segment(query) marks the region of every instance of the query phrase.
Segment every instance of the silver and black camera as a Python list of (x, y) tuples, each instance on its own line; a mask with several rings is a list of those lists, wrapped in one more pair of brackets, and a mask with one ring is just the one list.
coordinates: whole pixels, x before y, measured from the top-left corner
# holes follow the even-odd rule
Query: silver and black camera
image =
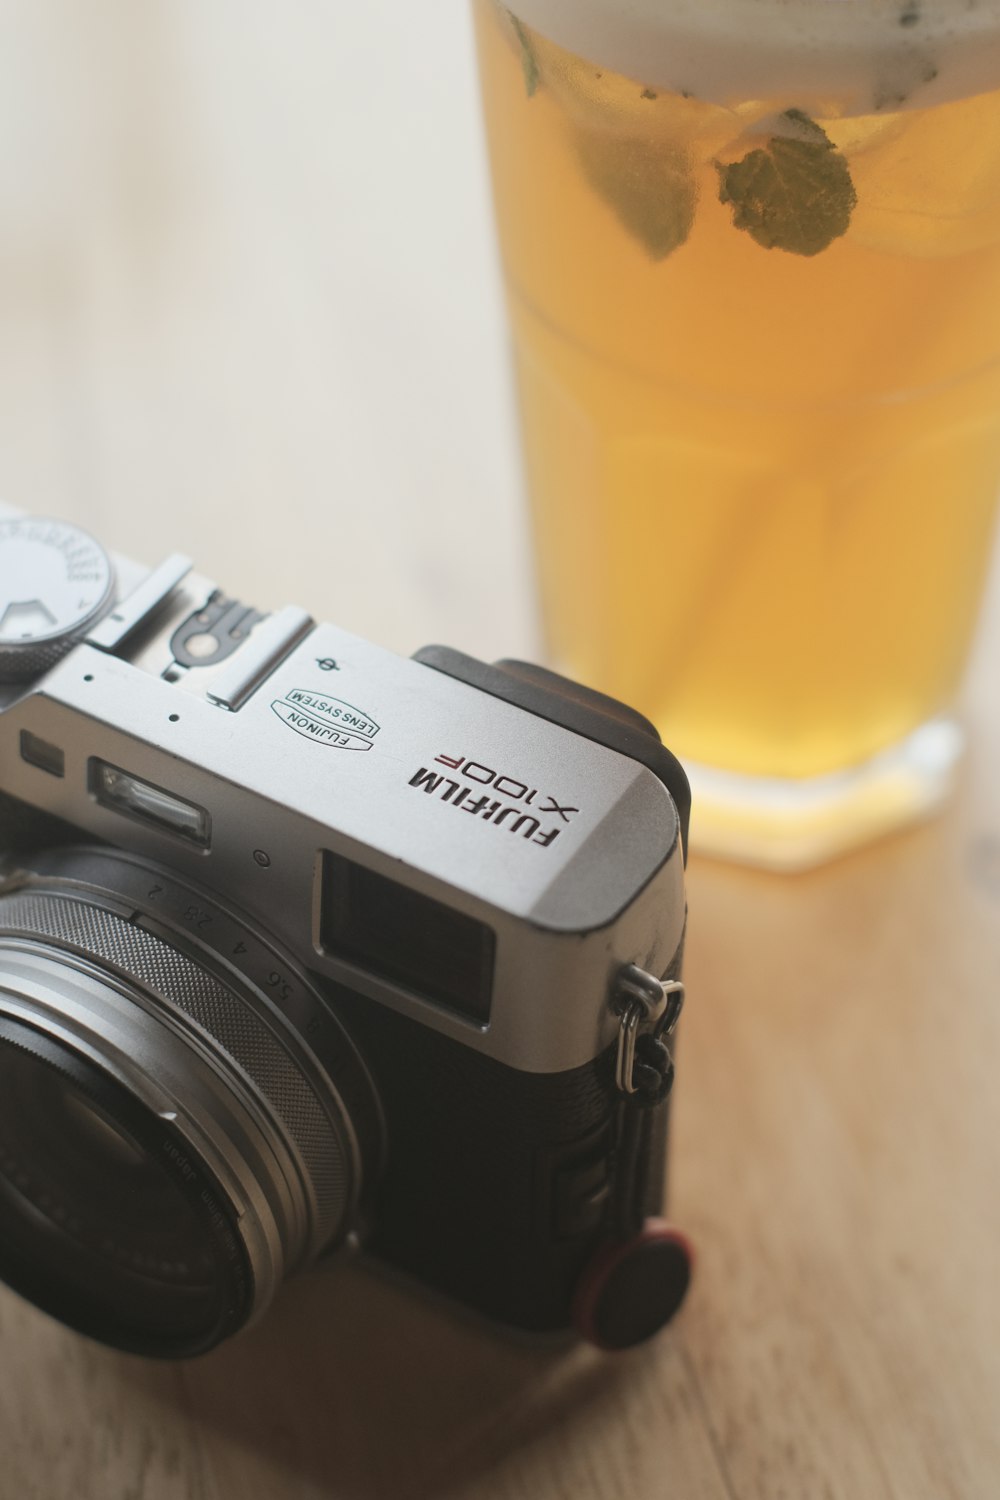
[(291, 607), (266, 616), (226, 595), (176, 554), (150, 571), (107, 552), (77, 527), (0, 509), (0, 1278), (51, 1314), (102, 1342), (152, 1356), (200, 1354), (260, 1316), (287, 1275), (351, 1245), (501, 1323), (536, 1332), (577, 1328), (603, 1347), (628, 1347), (662, 1327), (682, 1300), (691, 1268), (685, 1240), (660, 1219), (685, 917), (683, 866), (689, 796), (684, 772), (645, 719), (614, 701), (523, 662), (487, 664), (436, 646), (405, 660)]

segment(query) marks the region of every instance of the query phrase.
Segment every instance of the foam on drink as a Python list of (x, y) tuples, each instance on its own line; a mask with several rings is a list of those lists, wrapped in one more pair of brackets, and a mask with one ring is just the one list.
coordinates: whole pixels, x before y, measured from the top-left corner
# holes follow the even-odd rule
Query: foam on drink
[(923, 107), (984, 92), (1000, 85), (1000, 0), (518, 0), (512, 8), (520, 19), (572, 53), (653, 85), (723, 104), (751, 98), (790, 99), (825, 116)]

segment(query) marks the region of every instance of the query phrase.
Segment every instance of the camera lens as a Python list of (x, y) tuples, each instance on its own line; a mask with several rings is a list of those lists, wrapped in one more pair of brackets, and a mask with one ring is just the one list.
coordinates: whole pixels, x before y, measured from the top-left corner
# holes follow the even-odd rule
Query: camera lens
[[(328, 1004), (279, 945), (254, 923), (163, 871), (113, 850), (47, 852), (0, 899), (0, 1277), (52, 1315), (105, 1343), (148, 1355), (184, 1357), (203, 1352), (260, 1315), (285, 1275), (339, 1243), (355, 1225), (381, 1153), (381, 1115), (367, 1072)], [(187, 929), (191, 912), (210, 935), (195, 939)]]
[(0, 1018), (0, 1275), (58, 1316), (117, 1344), (179, 1353), (224, 1335), (231, 1314), (247, 1301), (249, 1270), (231, 1233), (219, 1235), (217, 1223), (182, 1178), (163, 1165), (167, 1136), (95, 1068), (30, 1029)]

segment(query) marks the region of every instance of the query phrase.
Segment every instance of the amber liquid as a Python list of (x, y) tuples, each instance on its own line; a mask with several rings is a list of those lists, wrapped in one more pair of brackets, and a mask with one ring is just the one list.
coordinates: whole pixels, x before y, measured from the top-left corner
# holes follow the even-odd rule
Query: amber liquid
[[(508, 285), (544, 613), (552, 655), (563, 670), (645, 710), (680, 757), (757, 777), (806, 778), (859, 764), (951, 707), (962, 672), (988, 562), (1000, 463), (1000, 92), (933, 108), (818, 121), (849, 166), (857, 201), (847, 231), (814, 256), (764, 248), (734, 224), (732, 206), (720, 200), (720, 165), (746, 150), (757, 124), (799, 103), (793, 97), (726, 108), (665, 93), (593, 66), (518, 28), (493, 0), (474, 0), (502, 252)], [(690, 232), (672, 248), (671, 193)], [(532, 79), (526, 72), (523, 37), (530, 39)]]

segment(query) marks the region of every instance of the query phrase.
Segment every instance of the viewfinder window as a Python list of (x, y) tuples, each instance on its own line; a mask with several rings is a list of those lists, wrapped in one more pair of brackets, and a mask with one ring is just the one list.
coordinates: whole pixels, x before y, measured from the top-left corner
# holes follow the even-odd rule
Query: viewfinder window
[(323, 855), (321, 943), (328, 956), (341, 958), (449, 1008), (482, 1025), (489, 1021), (495, 951), (495, 934), (479, 920), (328, 851)]

